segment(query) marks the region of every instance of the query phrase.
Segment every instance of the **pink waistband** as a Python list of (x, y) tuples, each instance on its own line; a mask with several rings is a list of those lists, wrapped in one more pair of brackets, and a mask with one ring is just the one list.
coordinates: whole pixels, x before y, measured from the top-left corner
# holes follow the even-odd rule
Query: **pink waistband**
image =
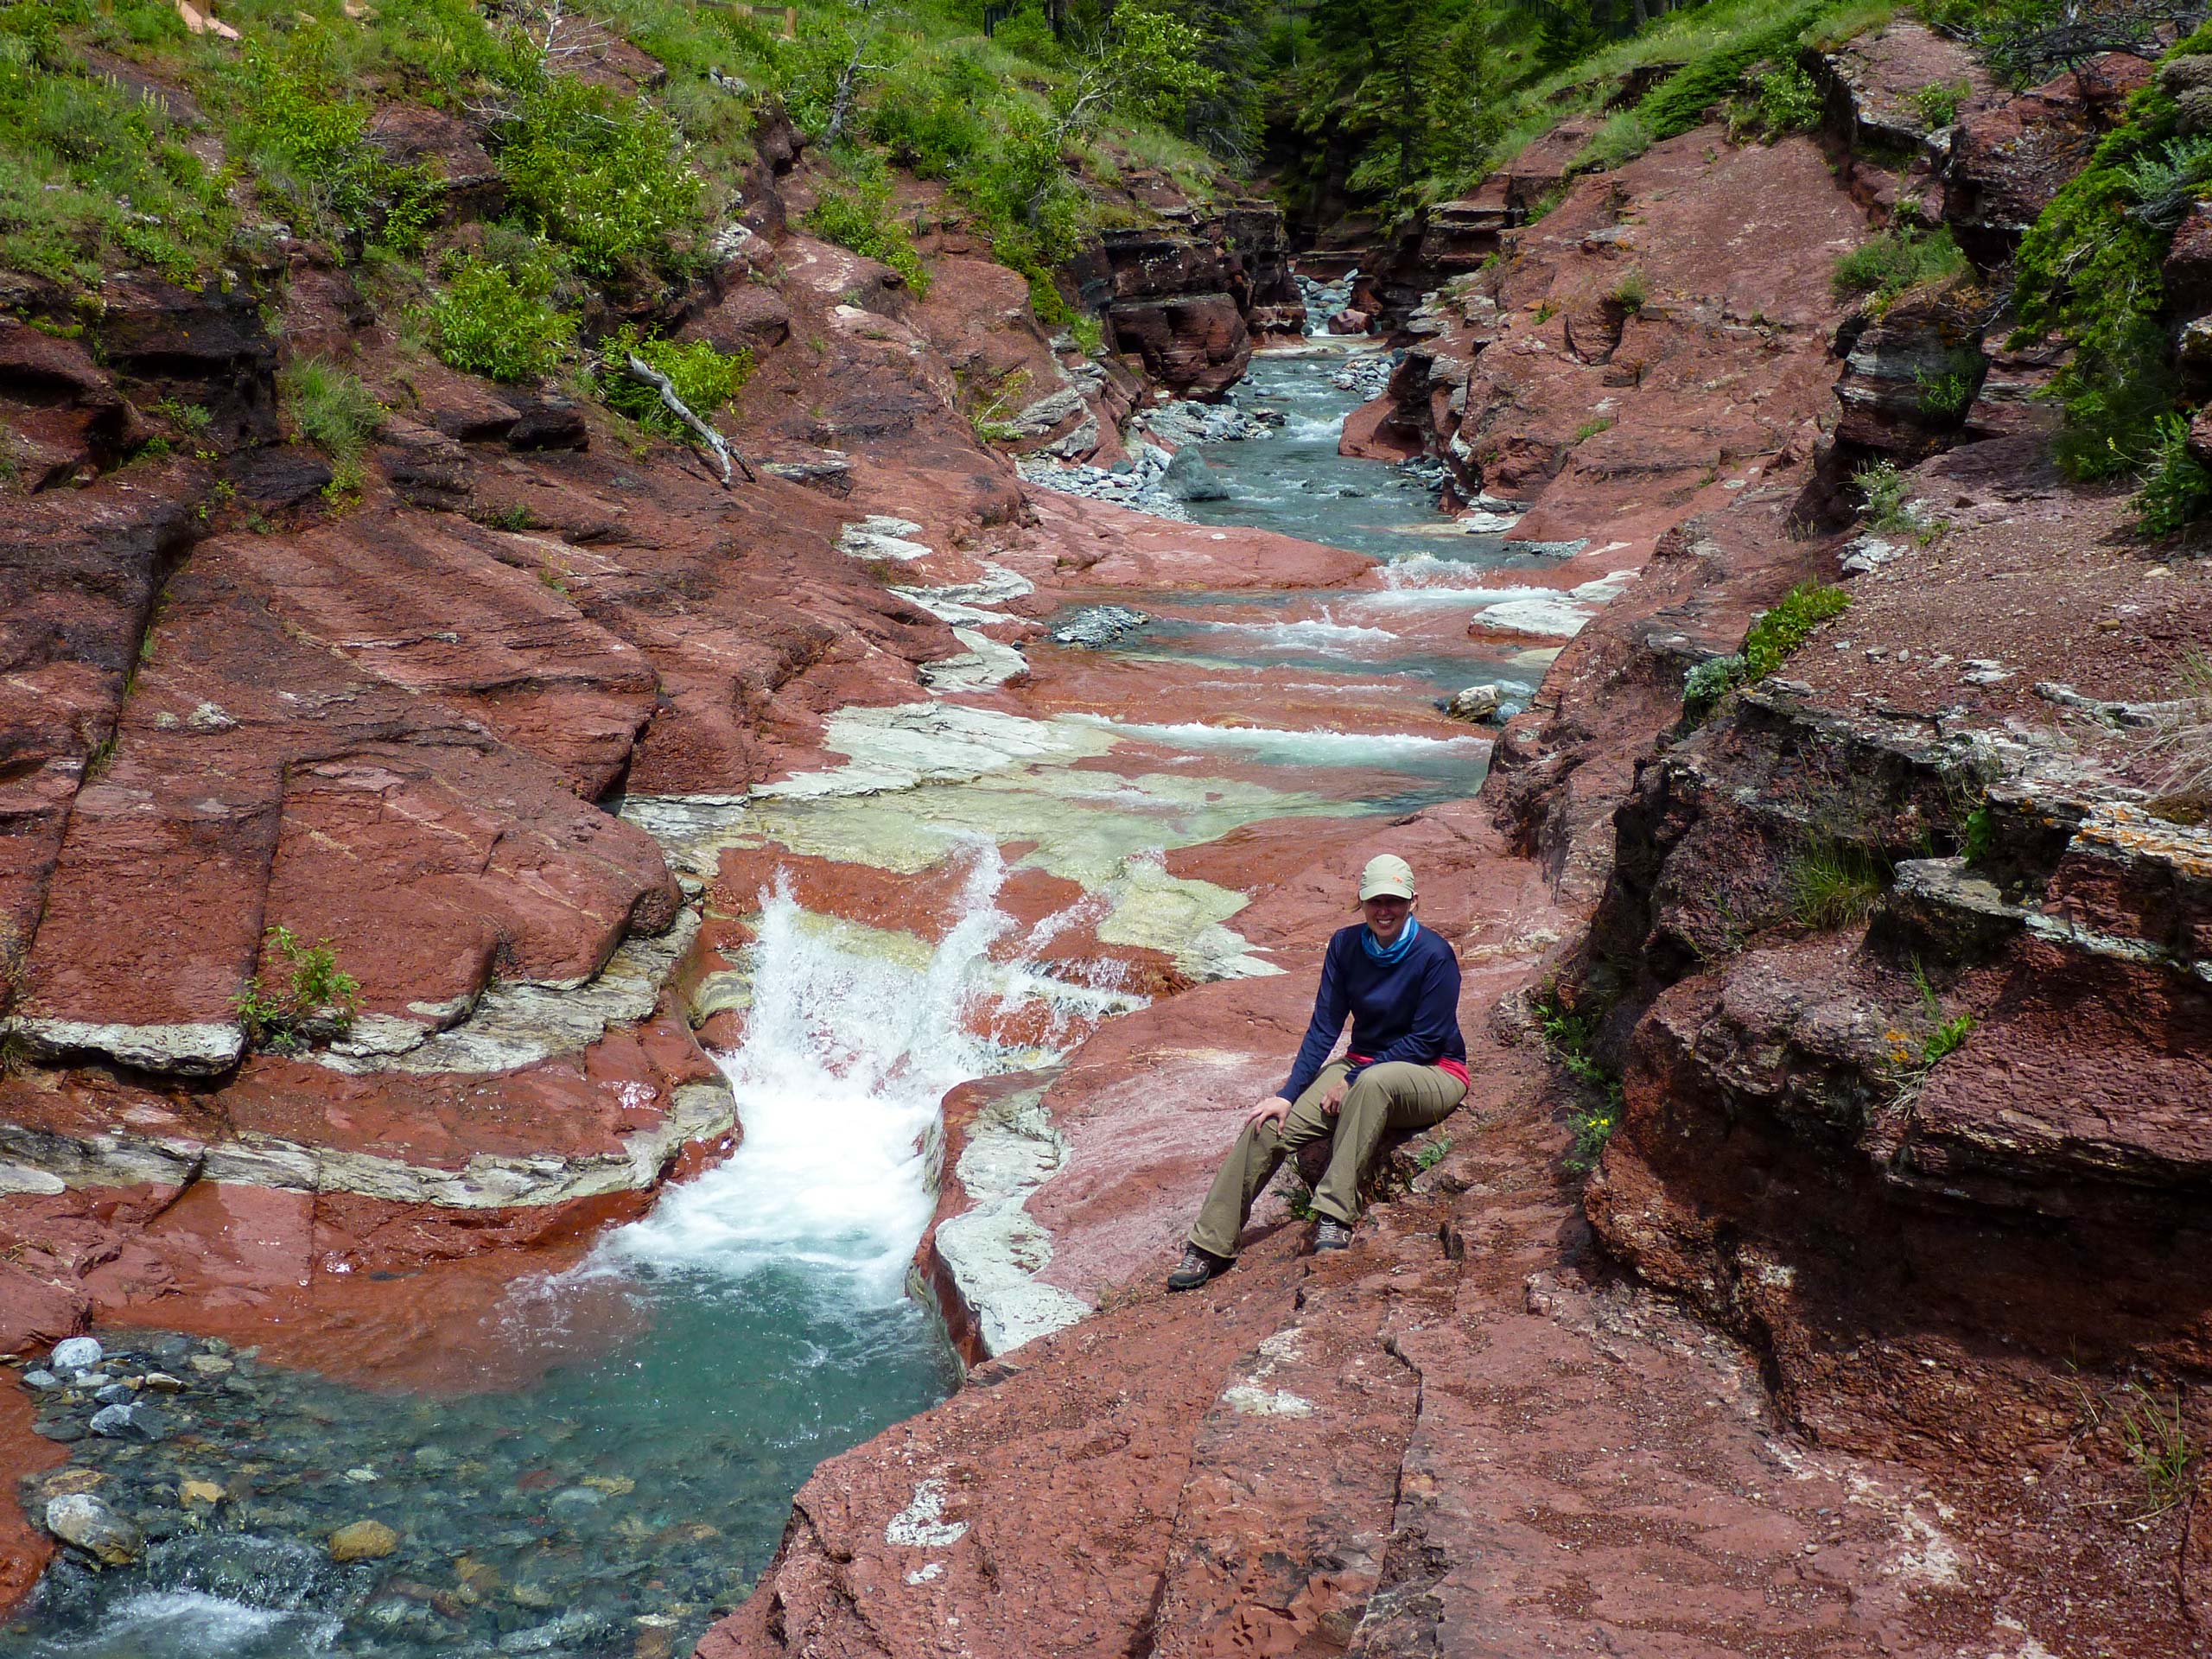
[[(1465, 1064), (1455, 1059), (1440, 1058), (1432, 1063), (1434, 1066), (1457, 1080), (1464, 1088), (1471, 1087), (1471, 1076)], [(1347, 1053), (1345, 1058), (1355, 1066), (1363, 1066), (1374, 1063), (1371, 1057)]]

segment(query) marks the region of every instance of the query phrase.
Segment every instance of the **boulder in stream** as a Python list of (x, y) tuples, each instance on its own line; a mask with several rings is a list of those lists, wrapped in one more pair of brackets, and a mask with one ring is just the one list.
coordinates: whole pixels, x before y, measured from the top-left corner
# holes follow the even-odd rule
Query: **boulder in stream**
[(1454, 695), (1445, 703), (1445, 712), (1462, 720), (1479, 721), (1495, 715), (1503, 700), (1502, 688), (1494, 682), (1468, 686)]
[(1160, 487), (1177, 499), (1185, 502), (1226, 499), (1230, 490), (1211, 473), (1196, 448), (1186, 448), (1177, 452), (1160, 479)]

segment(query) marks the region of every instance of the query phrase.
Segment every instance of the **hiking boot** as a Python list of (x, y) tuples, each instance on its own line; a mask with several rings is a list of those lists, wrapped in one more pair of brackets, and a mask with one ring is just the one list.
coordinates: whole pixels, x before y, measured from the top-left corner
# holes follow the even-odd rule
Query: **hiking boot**
[(1194, 1245), (1187, 1245), (1179, 1262), (1166, 1281), (1169, 1291), (1183, 1291), (1199, 1287), (1229, 1269), (1233, 1259), (1214, 1255)]
[(1315, 1253), (1348, 1249), (1351, 1237), (1351, 1227), (1348, 1224), (1331, 1217), (1323, 1217), (1317, 1220), (1313, 1241)]

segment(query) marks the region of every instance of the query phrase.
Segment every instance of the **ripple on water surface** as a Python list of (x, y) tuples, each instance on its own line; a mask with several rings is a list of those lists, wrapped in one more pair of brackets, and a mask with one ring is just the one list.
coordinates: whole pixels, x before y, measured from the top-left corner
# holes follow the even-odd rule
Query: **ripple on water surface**
[(1222, 499), (1187, 504), (1192, 522), (1217, 525), (1250, 525), (1385, 558), (1431, 545), (1440, 521), (1432, 487), (1416, 478), (1337, 453), (1344, 416), (1362, 402), (1357, 393), (1332, 384), (1340, 359), (1335, 353), (1258, 356), (1233, 396), (1241, 406), (1274, 408), (1286, 416), (1281, 426), (1268, 436), (1204, 445), (1203, 459), (1228, 494)]

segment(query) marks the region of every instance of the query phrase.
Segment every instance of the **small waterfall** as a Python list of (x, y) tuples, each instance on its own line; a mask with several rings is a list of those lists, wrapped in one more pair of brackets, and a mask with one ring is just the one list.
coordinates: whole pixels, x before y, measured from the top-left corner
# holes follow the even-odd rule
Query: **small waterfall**
[(901, 1294), (906, 1264), (933, 1207), (925, 1155), (943, 1093), (965, 1079), (1006, 1068), (1003, 1060), (971, 1032), (973, 1001), (986, 995), (979, 971), (992, 944), (1014, 925), (995, 905), (1006, 870), (994, 847), (977, 850), (963, 887), (960, 918), (923, 967), (855, 951), (811, 920), (793, 899), (787, 878), (761, 895), (761, 919), (751, 957), (752, 1006), (742, 1042), (721, 1061), (736, 1098), (743, 1143), (728, 1160), (664, 1195), (650, 1216), (610, 1236), (603, 1253), (613, 1263), (742, 1278), (775, 1263), (798, 1267), (863, 1303), (891, 1302)]
[(1349, 305), (1351, 288), (1359, 273), (1356, 268), (1334, 283), (1325, 283), (1301, 274), (1295, 275), (1306, 307), (1306, 334), (1310, 338), (1329, 334), (1329, 322)]
[[(995, 904), (1007, 871), (994, 844), (974, 847), (956, 922), (923, 964), (866, 950), (797, 905), (786, 877), (762, 894), (759, 937), (749, 952), (752, 1002), (743, 1040), (721, 1061), (734, 1094), (744, 1139), (730, 1160), (664, 1196), (650, 1216), (611, 1235), (598, 1256), (601, 1265), (743, 1279), (769, 1267), (801, 1270), (816, 1286), (869, 1306), (895, 1302), (902, 1294), (906, 1267), (934, 1205), (928, 1160), (942, 1096), (962, 1082), (1048, 1060), (1099, 1018), (1142, 1003), (1119, 988), (1117, 963), (1048, 969), (1041, 953), (1067, 927), (1103, 917), (1103, 901), (1088, 898), (1035, 924), (1010, 963), (994, 962), (991, 951), (1017, 925)], [(1018, 1023), (1030, 1036), (1017, 1047), (991, 1034)]]

